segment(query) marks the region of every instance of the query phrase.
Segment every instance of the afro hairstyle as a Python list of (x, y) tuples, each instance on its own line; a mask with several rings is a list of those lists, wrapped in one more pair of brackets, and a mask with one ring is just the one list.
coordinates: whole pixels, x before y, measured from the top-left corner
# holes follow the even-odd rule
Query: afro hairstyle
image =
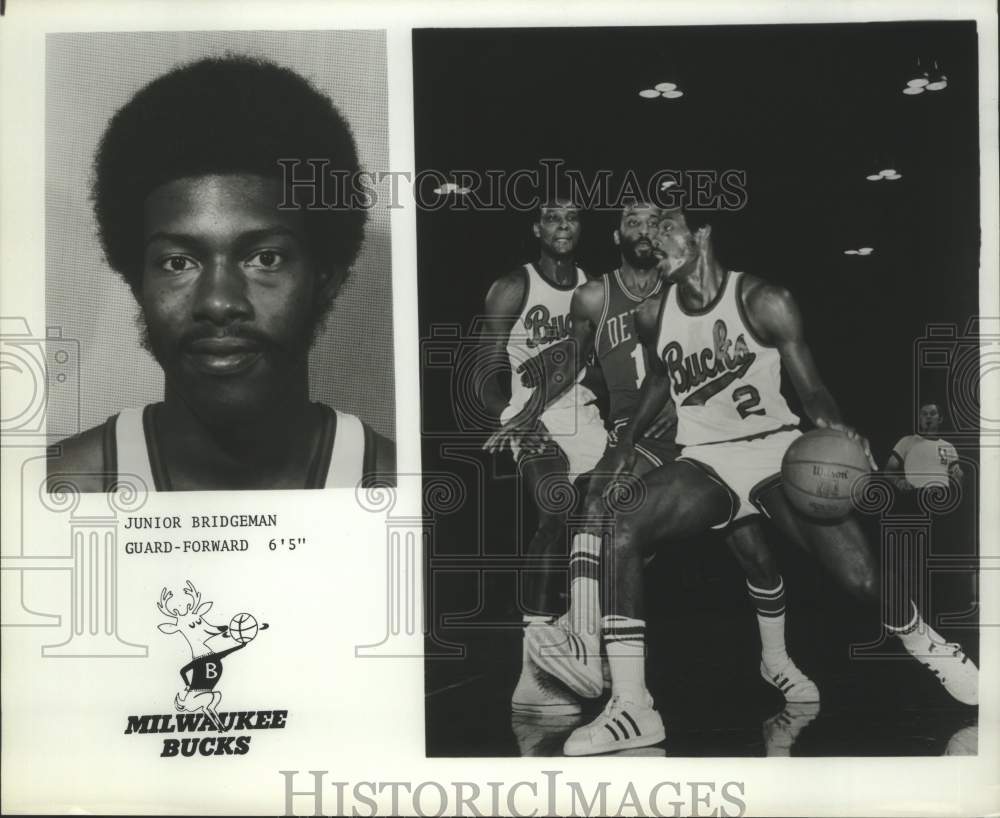
[[(331, 100), (298, 73), (260, 58), (229, 55), (221, 58), (208, 58), (181, 65), (143, 86), (111, 119), (96, 152), (92, 195), (99, 236), (107, 261), (122, 276), (137, 298), (141, 288), (143, 248), (143, 203), (150, 192), (167, 181), (210, 174), (245, 173), (283, 179), (279, 159), (324, 162), (327, 168), (352, 180), (359, 170), (357, 150), (350, 126)], [(359, 205), (305, 208), (306, 239), (319, 264), (333, 279), (335, 294), (347, 277), (363, 241), (366, 211)]]

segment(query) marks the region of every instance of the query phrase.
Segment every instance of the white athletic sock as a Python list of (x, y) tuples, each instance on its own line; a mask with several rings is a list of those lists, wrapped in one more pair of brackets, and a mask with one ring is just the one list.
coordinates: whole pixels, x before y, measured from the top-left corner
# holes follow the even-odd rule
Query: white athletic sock
[(612, 615), (601, 618), (604, 642), (612, 677), (612, 694), (623, 700), (645, 705), (647, 696), (645, 682), (645, 621), (622, 616)]
[(887, 624), (885, 626), (889, 632), (899, 637), (904, 646), (911, 650), (925, 647), (928, 640), (927, 628), (921, 617), (916, 605), (911, 601), (913, 615), (910, 621), (904, 627), (897, 627)]
[(771, 589), (759, 588), (747, 581), (748, 593), (756, 609), (762, 648), (762, 658), (766, 667), (773, 672), (779, 671), (789, 661), (785, 639), (785, 597), (783, 581), (779, 576), (777, 585)]
[(599, 581), (601, 542), (600, 536), (587, 533), (578, 533), (573, 539), (570, 563), (570, 573), (571, 587), (569, 622), (572, 630), (589, 641), (595, 641), (599, 638), (601, 621), (600, 610)]

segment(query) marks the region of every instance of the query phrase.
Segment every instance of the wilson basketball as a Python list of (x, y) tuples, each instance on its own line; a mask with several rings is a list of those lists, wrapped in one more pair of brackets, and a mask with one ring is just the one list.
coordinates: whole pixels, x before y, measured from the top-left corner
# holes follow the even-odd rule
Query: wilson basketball
[(229, 631), (230, 635), (238, 642), (245, 643), (250, 641), (256, 636), (258, 629), (258, 622), (250, 613), (239, 613), (234, 616), (230, 622)]
[(862, 446), (839, 431), (831, 429), (816, 429), (797, 438), (787, 450), (783, 458), (781, 470), (785, 494), (796, 509), (812, 518), (822, 520), (834, 520), (845, 516), (852, 509), (851, 488), (856, 479), (870, 472), (870, 464)]

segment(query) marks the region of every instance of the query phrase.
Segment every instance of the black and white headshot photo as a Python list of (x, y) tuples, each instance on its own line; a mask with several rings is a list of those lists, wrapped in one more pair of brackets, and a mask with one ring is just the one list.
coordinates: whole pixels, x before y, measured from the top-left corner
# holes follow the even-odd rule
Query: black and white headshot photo
[(150, 491), (334, 488), (395, 480), (395, 405), (389, 219), (385, 209), (350, 194), (362, 173), (388, 170), (385, 36), (379, 31), (48, 34), (46, 41), (46, 303), (50, 338), (71, 339), (79, 351), (73, 389), (53, 389), (50, 399), (49, 489), (72, 487), (85, 492), (113, 491), (124, 480)]
[(979, 84), (977, 22), (956, 20), (895, 23), (423, 30), (413, 32), (417, 171), (438, 174), (440, 202), (418, 212), (423, 469), (437, 481), (450, 474), (465, 489), (449, 504), (425, 486), (429, 620), (425, 660), (426, 750), (429, 756), (926, 756), (977, 753), (979, 693), (997, 682), (979, 676), (980, 426), (978, 350), (990, 308), (980, 304)]

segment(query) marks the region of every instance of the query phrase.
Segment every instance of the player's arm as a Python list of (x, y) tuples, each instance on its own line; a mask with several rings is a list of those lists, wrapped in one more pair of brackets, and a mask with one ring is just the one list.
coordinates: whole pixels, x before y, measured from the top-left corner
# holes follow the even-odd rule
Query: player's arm
[(886, 475), (888, 480), (900, 491), (909, 491), (915, 488), (905, 477), (904, 466), (903, 462), (896, 450), (892, 451), (883, 467), (883, 471)]
[(507, 364), (506, 344), (522, 307), (526, 283), (523, 275), (518, 271), (499, 278), (491, 287), (486, 296), (484, 318), (480, 326), (479, 346), (476, 365), (476, 383), (480, 384), (480, 399), (489, 416), (498, 423), (502, 412), (506, 407), (509, 397), (502, 381), (503, 367), (496, 364)]
[(872, 457), (868, 441), (854, 429), (843, 422), (839, 407), (820, 376), (810, 349), (805, 341), (803, 320), (797, 304), (787, 289), (756, 280), (744, 289), (745, 308), (754, 330), (761, 339), (777, 348), (784, 366), (806, 413), (817, 427), (838, 429), (861, 444), (873, 467), (877, 468)]
[(597, 327), (604, 304), (604, 289), (601, 281), (592, 281), (581, 286), (574, 292), (570, 310), (570, 336), (542, 352), (521, 366), (512, 376), (525, 379), (525, 385), (536, 387), (522, 410), (512, 417), (488, 442), (486, 448), (498, 448), (506, 436), (536, 428), (545, 409), (572, 387), (594, 346)]
[(616, 472), (633, 470), (636, 454), (634, 447), (636, 441), (645, 435), (671, 398), (669, 373), (656, 348), (658, 331), (659, 305), (656, 309), (639, 309), (635, 315), (637, 333), (647, 353), (648, 366), (640, 391), (639, 401), (631, 421), (620, 433), (611, 470)]
[[(657, 297), (647, 298), (636, 311), (636, 321), (637, 331), (646, 354), (646, 359), (652, 362), (651, 367), (664, 366), (656, 348), (660, 316), (660, 312), (663, 306), (664, 292)], [(661, 391), (657, 394), (656, 399), (664, 398), (657, 414), (644, 432), (643, 437), (660, 439), (671, 429), (676, 430), (677, 420), (676, 408), (668, 387), (665, 392)]]

